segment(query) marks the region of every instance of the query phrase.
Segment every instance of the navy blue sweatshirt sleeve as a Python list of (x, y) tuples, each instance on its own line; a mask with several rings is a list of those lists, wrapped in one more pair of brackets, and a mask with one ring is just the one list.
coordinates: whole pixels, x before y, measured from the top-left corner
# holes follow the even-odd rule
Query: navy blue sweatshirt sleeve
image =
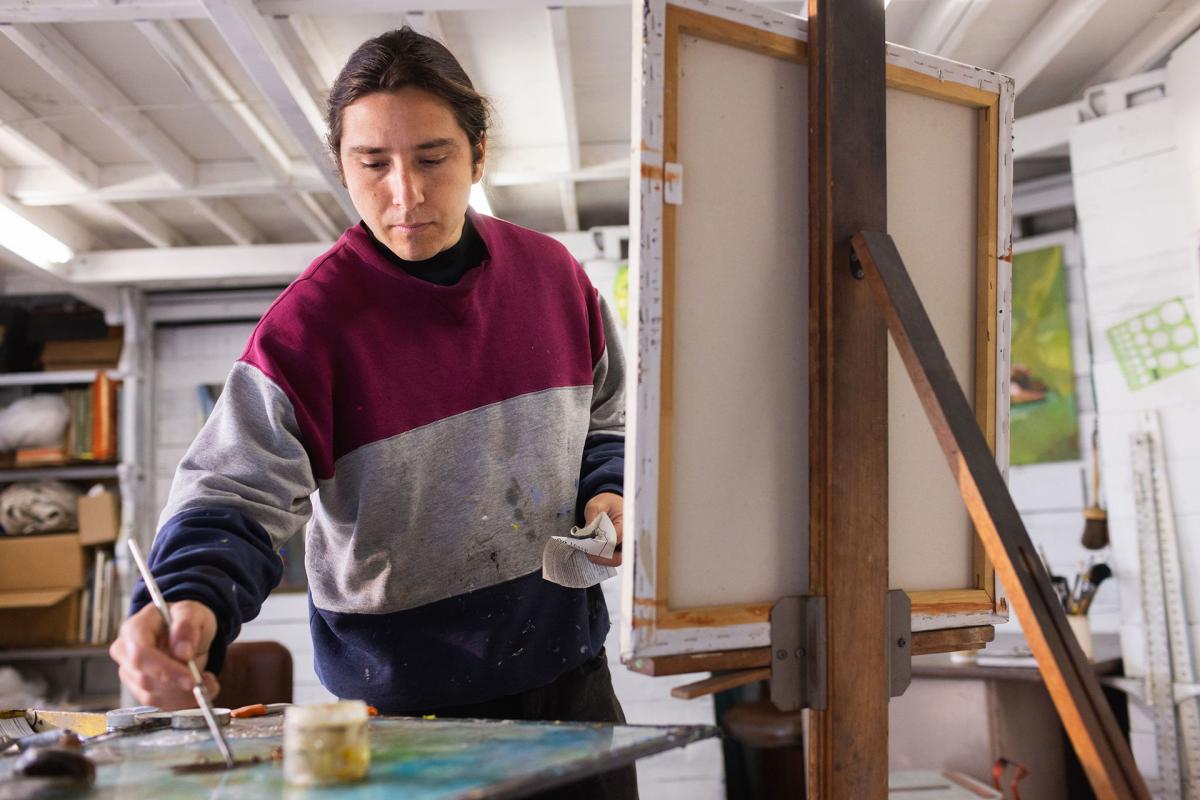
[[(217, 617), (218, 635), (210, 651), (208, 670), (219, 671), (227, 645), (259, 611), (264, 600), (282, 578), (282, 562), (277, 549), (304, 529), (312, 510), (310, 497), (316, 488), (310, 461), (302, 442), (291, 401), (275, 382), (251, 365), (241, 362), (234, 365), (214, 410), (179, 464), (148, 564), (167, 601), (194, 600), (207, 605)], [(140, 582), (133, 596), (131, 614), (151, 600)]]
[[(218, 630), (209, 651), (206, 670), (216, 673), (220, 671), (228, 644), (237, 637), (243, 623), (257, 616), (264, 598), (280, 581), (283, 571), (282, 560), (274, 550), (270, 538), (263, 527), (233, 508), (201, 508), (181, 512), (167, 521), (157, 536), (149, 558), (150, 569), (166, 601), (194, 600), (208, 606), (216, 616)], [(140, 579), (134, 589), (130, 612), (135, 613), (152, 601), (144, 584)]]
[(602, 435), (590, 436), (585, 443), (580, 479), (579, 499), (576, 511), (577, 524), (584, 525), (583, 512), (587, 502), (598, 494), (608, 492), (623, 495), (624, 465), (624, 438)]

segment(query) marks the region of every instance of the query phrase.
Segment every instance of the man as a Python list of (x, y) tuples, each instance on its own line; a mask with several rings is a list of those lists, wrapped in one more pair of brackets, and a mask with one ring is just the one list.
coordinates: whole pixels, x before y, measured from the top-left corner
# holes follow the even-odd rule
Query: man
[[(353, 54), (330, 91), (329, 144), (361, 220), (284, 291), (260, 321), (209, 419), (178, 468), (149, 562), (174, 615), (167, 632), (140, 584), (111, 654), (137, 701), (166, 708), (191, 705), (186, 658), (195, 656), (213, 693), (226, 647), (281, 578), (279, 547), (308, 524), (306, 556), (316, 668), (322, 683), (338, 697), (363, 699), (385, 713), (623, 722), (602, 650), (609, 621), (601, 590), (561, 588), (541, 578), (541, 554), (547, 539), (606, 511), (621, 534), (624, 424), (624, 364), (614, 321), (577, 263), (555, 240), (467, 209), (470, 186), (481, 178), (486, 151), (487, 106), (451, 53), (437, 42), (405, 28), (366, 42)], [(594, 781), (590, 797), (636, 797), (631, 769)]]

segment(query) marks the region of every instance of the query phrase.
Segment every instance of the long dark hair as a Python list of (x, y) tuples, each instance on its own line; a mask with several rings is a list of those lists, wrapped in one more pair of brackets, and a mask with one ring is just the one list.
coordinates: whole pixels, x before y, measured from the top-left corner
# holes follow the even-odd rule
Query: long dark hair
[(478, 163), (483, 153), (482, 143), (490, 123), (490, 102), (477, 92), (462, 66), (451, 52), (440, 42), (405, 26), (366, 41), (355, 50), (332, 85), (329, 96), (327, 118), (329, 130), (327, 144), (341, 173), (340, 147), (342, 136), (342, 113), (345, 107), (364, 96), (377, 92), (390, 92), (411, 86), (424, 90), (444, 100), (450, 107), (459, 125), (466, 133), (472, 154), (472, 164)]

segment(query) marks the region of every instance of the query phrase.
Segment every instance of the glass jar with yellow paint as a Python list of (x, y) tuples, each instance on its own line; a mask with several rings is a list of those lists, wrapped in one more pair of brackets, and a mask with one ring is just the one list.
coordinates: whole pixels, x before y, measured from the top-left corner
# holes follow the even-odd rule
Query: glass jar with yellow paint
[(283, 741), (285, 782), (295, 786), (314, 786), (357, 781), (365, 778), (370, 760), (368, 733), (368, 708), (365, 702), (354, 700), (332, 703), (289, 707), (285, 712)]

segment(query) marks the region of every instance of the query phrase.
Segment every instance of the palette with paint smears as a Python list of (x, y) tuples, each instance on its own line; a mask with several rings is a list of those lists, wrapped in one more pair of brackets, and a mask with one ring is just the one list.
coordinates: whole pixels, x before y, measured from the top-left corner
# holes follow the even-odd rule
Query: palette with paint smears
[[(328, 799), (447, 800), (469, 796), (477, 800), (523, 796), (623, 766), (641, 758), (718, 735), (713, 726), (617, 726), (601, 724), (395, 718), (380, 717), (369, 720), (370, 768), (365, 781), (320, 789), (320, 796)], [(123, 800), (206, 799), (217, 796), (251, 800), (284, 796), (285, 786), (282, 765), (278, 759), (281, 742), (279, 717), (235, 718), (225, 730), (240, 768), (226, 771), (211, 737), (167, 729), (105, 742), (103, 757), (97, 759), (96, 793), (100, 796), (120, 796)], [(8, 776), (12, 760), (0, 760), (0, 782)], [(174, 746), (160, 746), (159, 741), (171, 741)], [(181, 742), (181, 735), (196, 738)]]

